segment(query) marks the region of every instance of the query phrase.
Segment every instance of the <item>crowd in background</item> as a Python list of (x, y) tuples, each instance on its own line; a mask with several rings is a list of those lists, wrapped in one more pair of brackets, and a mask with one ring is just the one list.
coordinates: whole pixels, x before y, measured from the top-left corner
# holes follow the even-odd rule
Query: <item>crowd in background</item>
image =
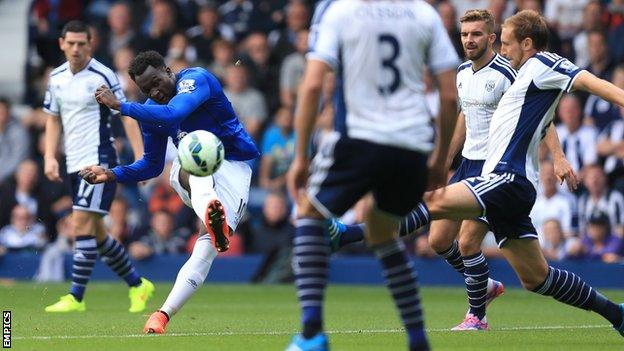
[[(309, 30), (315, 1), (291, 0), (231, 0), (227, 1), (179, 0), (112, 1), (108, 0), (34, 0), (30, 9), (26, 93), (23, 100), (12, 103), (0, 97), (0, 255), (9, 250), (41, 250), (46, 247), (69, 248), (67, 219), (72, 205), (68, 184), (50, 182), (43, 174), (43, 135), (46, 117), (41, 108), (50, 71), (65, 60), (58, 46), (59, 29), (70, 20), (81, 19), (89, 24), (93, 40), (93, 56), (116, 71), (128, 100), (142, 102), (145, 98), (127, 74), (129, 62), (138, 52), (149, 49), (160, 52), (174, 72), (193, 66), (204, 66), (219, 78), (242, 123), (261, 149), (262, 157), (253, 164), (254, 176), (246, 220), (240, 226), (226, 254), (235, 255), (246, 253), (274, 254), (287, 251), (294, 230), (291, 222), (293, 206), (285, 191), (285, 175), (294, 153), (293, 117), (298, 85), (304, 70)], [(573, 192), (558, 184), (546, 151), (542, 152), (540, 189), (532, 215), (543, 248), (548, 259), (587, 259), (618, 262), (624, 257), (624, 110), (594, 96), (569, 94), (561, 99), (556, 115), (557, 131), (567, 158), (583, 179), (580, 188)], [(505, 18), (520, 10), (534, 9), (544, 14), (551, 29), (550, 50), (570, 59), (578, 65), (624, 89), (624, 1), (556, 0), (454, 0), (450, 1), (429, 1), (439, 12), (458, 53), (462, 57), (458, 18), (470, 8), (488, 8), (496, 18), (498, 34)], [(144, 184), (120, 186), (106, 222), (109, 232), (126, 247), (133, 258), (139, 260), (158, 254), (190, 252), (201, 224), (168, 184), (167, 167), (161, 176)], [(332, 105), (333, 77), (328, 76), (323, 91), (315, 141), (332, 129)], [(119, 120), (113, 117), (112, 121), (120, 163), (132, 163), (133, 157)], [(415, 254), (424, 257), (438, 257), (428, 247), (425, 228), (422, 235), (408, 239)], [(436, 85), (428, 78), (426, 88), (432, 118), (438, 113)], [(362, 221), (357, 205), (342, 218), (347, 224)], [(492, 237), (484, 242), (484, 254), (491, 256), (500, 255)], [(357, 244), (345, 249), (343, 253), (366, 253), (366, 246)], [(172, 146), (167, 154), (170, 161), (176, 155)]]

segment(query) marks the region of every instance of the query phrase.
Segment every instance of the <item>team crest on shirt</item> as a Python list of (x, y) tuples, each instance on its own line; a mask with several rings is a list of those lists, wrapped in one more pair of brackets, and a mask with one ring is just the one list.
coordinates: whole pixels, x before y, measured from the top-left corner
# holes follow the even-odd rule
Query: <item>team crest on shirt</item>
[(575, 68), (575, 66), (570, 62), (566, 60), (564, 60), (559, 64), (559, 68), (567, 73), (571, 73)]
[(488, 80), (486, 83), (485, 88), (487, 92), (492, 92), (494, 90), (495, 86), (495, 81), (493, 80)]
[(459, 82), (458, 89), (462, 89), (462, 82)]
[(194, 89), (195, 91), (195, 80), (193, 79), (183, 79), (185, 80), (181, 80), (178, 84), (178, 93), (191, 93)]

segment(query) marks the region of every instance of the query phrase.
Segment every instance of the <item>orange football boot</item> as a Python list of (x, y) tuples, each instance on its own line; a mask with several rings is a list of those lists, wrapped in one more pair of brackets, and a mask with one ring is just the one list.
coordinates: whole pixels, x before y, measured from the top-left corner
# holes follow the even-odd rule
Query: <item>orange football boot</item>
[(149, 318), (146, 323), (144, 327), (144, 334), (164, 334), (166, 329), (167, 324), (169, 320), (168, 316), (162, 311), (155, 311)]

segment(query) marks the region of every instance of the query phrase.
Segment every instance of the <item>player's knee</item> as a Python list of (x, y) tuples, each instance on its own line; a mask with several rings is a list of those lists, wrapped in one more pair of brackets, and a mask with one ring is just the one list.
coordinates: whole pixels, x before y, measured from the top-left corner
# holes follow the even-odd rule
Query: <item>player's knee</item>
[(432, 231), (428, 237), (428, 241), (431, 248), (436, 252), (443, 252), (449, 249), (452, 244), (453, 244), (453, 240), (449, 240), (445, 235), (441, 235), (440, 233)]

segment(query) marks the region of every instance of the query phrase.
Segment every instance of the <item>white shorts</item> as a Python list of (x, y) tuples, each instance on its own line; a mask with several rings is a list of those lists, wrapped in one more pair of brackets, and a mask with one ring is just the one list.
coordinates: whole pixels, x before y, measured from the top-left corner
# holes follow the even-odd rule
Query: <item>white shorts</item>
[(170, 183), (173, 188), (178, 194), (186, 205), (192, 208), (205, 225), (206, 211), (209, 203), (214, 199), (218, 199), (224, 206), (227, 224), (234, 231), (241, 220), (246, 208), (249, 194), (252, 171), (249, 165), (243, 161), (232, 161), (224, 160), (216, 173), (211, 176), (201, 177), (190, 175), (189, 180), (191, 191), (191, 197), (188, 193), (182, 186), (179, 181), (179, 174), (181, 167), (177, 158), (175, 158), (170, 173)]

